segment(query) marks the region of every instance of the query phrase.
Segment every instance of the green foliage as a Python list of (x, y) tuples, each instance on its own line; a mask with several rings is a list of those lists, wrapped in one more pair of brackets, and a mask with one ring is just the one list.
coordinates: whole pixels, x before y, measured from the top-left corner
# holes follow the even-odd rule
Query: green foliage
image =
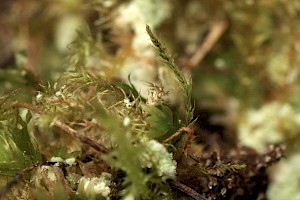
[[(25, 8), (21, 0), (3, 2), (4, 12), (0, 13), (0, 65), (0, 175), (13, 176), (18, 173), (31, 171), (33, 175), (37, 174), (36, 162), (47, 165), (52, 158), (63, 159), (71, 158), (77, 161), (75, 166), (67, 166), (66, 161), (54, 163), (65, 170), (61, 182), (69, 177), (77, 177), (65, 184), (74, 187), (81, 178), (98, 178), (104, 171), (112, 174), (111, 199), (124, 198), (149, 199), (172, 198), (172, 192), (165, 180), (175, 177), (176, 164), (172, 156), (160, 142), (170, 138), (167, 145), (175, 148), (175, 152), (181, 153), (180, 148), (189, 145), (193, 137), (181, 128), (192, 128), (195, 122), (194, 107), (208, 114), (209, 118), (199, 123), (210, 128), (211, 124), (223, 127), (221, 131), (225, 138), (230, 138), (260, 150), (270, 143), (287, 142), (290, 153), (299, 147), (299, 65), (300, 5), (298, 0), (281, 1), (275, 0), (246, 0), (203, 1), (193, 0), (183, 1), (135, 0), (117, 1), (95, 0), (87, 2), (83, 0), (69, 1), (27, 0)], [(64, 191), (51, 185), (42, 185), (50, 179), (38, 177), (44, 183), (39, 185), (34, 181), (24, 183), (29, 191), (36, 187), (35, 198), (88, 199), (89, 194), (77, 195), (73, 192)], [(176, 85), (167, 84), (151, 48), (147, 42), (147, 32), (160, 57), (179, 83), (180, 93)], [(227, 163), (215, 165), (201, 169), (205, 174), (239, 170), (245, 166)], [(147, 25), (144, 31), (145, 22), (158, 30), (170, 48), (170, 52), (176, 52), (177, 65), (167, 49)], [(220, 24), (226, 24), (226, 30), (208, 47)], [(193, 76), (193, 97), (198, 104), (194, 105), (192, 98), (192, 81), (180, 71), (181, 67)], [(142, 81), (149, 76), (147, 93), (135, 81)], [(189, 61), (204, 50), (202, 59), (190, 66)], [(68, 47), (68, 54), (62, 46), (76, 34), (76, 38)], [(182, 98), (168, 96), (163, 92), (166, 88), (171, 93), (182, 94)], [(75, 31), (85, 18), (87, 27)], [(178, 180), (186, 180), (178, 170)], [(89, 184), (89, 191), (93, 194), (94, 184)], [(134, 73), (135, 68), (147, 72)], [(179, 166), (188, 166), (178, 159)], [(201, 144), (195, 144), (203, 153)], [(17, 90), (11, 95), (5, 95)]]
[(147, 183), (150, 177), (143, 173), (141, 165), (139, 158), (140, 154), (143, 150), (139, 144), (135, 145), (132, 145), (132, 136), (130, 131), (123, 130), (116, 126), (115, 125), (115, 119), (107, 115), (102, 117), (104, 124), (110, 131), (112, 141), (118, 145), (117, 149), (110, 153), (109, 156), (104, 157), (112, 166), (122, 170), (127, 174), (123, 183), (124, 189), (122, 193), (123, 199), (130, 198), (146, 198), (149, 196), (150, 192), (149, 188), (147, 187)]
[[(129, 84), (125, 83), (120, 83), (116, 84), (117, 87), (121, 89), (127, 94), (129, 94), (133, 96), (133, 98), (137, 99), (138, 98), (142, 98), (137, 90), (133, 84), (130, 77), (130, 73), (128, 76), (128, 80)], [(144, 98), (143, 100), (145, 100)]]
[[(0, 86), (1, 88), (0, 95), (6, 95), (13, 92), (15, 93), (14, 94), (16, 100), (17, 99), (25, 101), (31, 101), (31, 94), (38, 88), (39, 88), (38, 82), (36, 78), (32, 72), (24, 68), (20, 67), (16, 68), (15, 70), (15, 68), (8, 70), (1, 70), (0, 68)], [(20, 90), (20, 87), (28, 92), (15, 92), (14, 91)]]
[(94, 42), (87, 27), (85, 33), (83, 32), (77, 31), (77, 37), (69, 46), (70, 51), (69, 52), (69, 59), (70, 66), (71, 66), (77, 69), (81, 69), (84, 68), (87, 64), (88, 60), (92, 54), (96, 52), (96, 47), (93, 42)]
[(169, 137), (173, 134), (179, 129), (181, 125), (178, 118), (176, 116), (171, 110), (170, 108), (164, 105), (153, 106), (144, 104), (146, 105), (142, 105), (143, 110), (147, 112), (149, 115), (145, 120), (150, 125), (149, 129), (148, 134), (151, 138), (155, 138), (159, 141), (161, 141)]
[[(166, 184), (162, 178), (163, 174), (159, 173), (160, 167), (160, 160), (154, 160), (151, 165), (152, 171), (151, 173), (146, 173), (145, 170), (149, 164), (143, 164), (142, 158), (143, 154), (147, 159), (151, 159), (148, 154), (153, 153), (158, 150), (149, 150), (146, 144), (149, 139), (146, 135), (138, 135), (139, 137), (134, 136), (134, 133), (129, 129), (125, 127), (121, 128), (121, 126), (116, 126), (116, 122), (115, 117), (108, 115), (103, 111), (100, 118), (103, 124), (110, 130), (110, 134), (112, 142), (118, 146), (108, 155), (103, 158), (112, 166), (125, 172), (125, 176), (122, 185), (123, 185), (123, 189), (121, 193), (123, 199), (164, 199), (169, 198), (170, 194), (168, 194), (169, 187)], [(150, 184), (153, 191), (151, 192), (150, 187), (149, 189)], [(165, 177), (169, 178), (168, 176)]]
[(54, 157), (58, 157), (63, 159), (74, 158), (78, 157), (80, 155), (81, 151), (77, 150), (78, 151), (69, 152), (69, 149), (65, 146), (59, 147), (59, 148), (54, 146), (54, 147), (51, 148), (51, 149), (53, 156)]
[[(36, 45), (40, 43), (37, 27), (44, 27), (41, 20), (29, 25), (30, 38), (32, 33), (37, 34), (37, 41), (27, 42), (34, 47), (29, 49), (27, 62), (17, 62), (29, 71), (23, 76), (25, 70), (20, 72), (15, 70), (1, 71), (0, 76), (4, 77), (10, 75), (7, 80), (1, 81), (5, 84), (10, 81), (13, 87), (21, 88), (19, 94), (28, 93), (29, 99), (17, 98), (12, 101), (8, 101), (9, 97), (2, 97), (0, 107), (0, 175), (13, 176), (18, 173), (23, 175), (16, 182), (21, 181), (24, 174), (30, 173), (30, 181), (24, 183), (29, 191), (28, 195), (33, 199), (100, 199), (116, 198), (131, 199), (172, 199), (172, 192), (166, 180), (176, 178), (176, 162), (164, 146), (154, 139), (161, 140), (173, 134), (182, 124), (177, 116), (180, 110), (174, 111), (160, 100), (158, 104), (149, 105), (146, 98), (141, 95), (128, 76), (128, 84), (121, 81), (119, 76), (115, 81), (115, 74), (109, 76), (105, 70), (123, 64), (124, 55), (111, 56), (107, 54), (107, 50), (103, 48), (102, 41), (95, 40), (93, 34), (88, 29), (77, 32), (77, 37), (69, 46), (69, 53), (67, 57), (68, 70), (57, 77), (56, 81), (49, 80), (45, 85), (40, 84), (39, 78), (39, 57), (35, 55)], [(104, 172), (112, 175), (111, 192), (104, 197), (95, 192), (101, 185), (97, 185), (95, 180)], [(174, 69), (179, 80), (185, 89), (186, 101), (190, 100), (191, 83), (185, 79), (178, 68)], [(49, 66), (53, 56), (41, 60), (45, 66)], [(190, 123), (193, 117), (188, 115), (184, 118), (186, 126)], [(192, 105), (187, 105), (187, 112), (192, 112)], [(71, 189), (78, 184), (78, 194)], [(33, 1), (30, 5), (38, 7), (45, 4), (35, 4)], [(67, 164), (70, 157), (75, 164)], [(59, 75), (51, 72), (46, 76)], [(54, 46), (50, 46), (47, 50), (51, 51)], [(117, 171), (124, 175), (119, 177)], [(41, 33), (41, 41), (45, 39)], [(100, 146), (104, 148), (94, 148)]]
[(236, 164), (226, 163), (228, 164), (218, 163), (220, 164), (216, 164), (210, 167), (199, 167), (199, 168), (203, 173), (208, 174), (216, 174), (222, 172), (220, 173), (225, 173), (227, 171), (237, 172), (237, 170), (240, 170), (247, 167), (246, 166), (245, 164)]
[(0, 144), (1, 142), (0, 151), (0, 174), (8, 176), (14, 176), (22, 170), (40, 161), (41, 157), (33, 142), (30, 137), (28, 130), (28, 123), (31, 118), (30, 112), (27, 114), (25, 121), (21, 118), (18, 110), (14, 108), (10, 107), (12, 103), (12, 98), (14, 94), (12, 94), (2, 97), (1, 96), (0, 109)]
[(30, 120), (32, 117), (30, 112), (28, 112), (26, 116), (26, 121), (22, 121), (24, 120), (19, 116), (17, 116), (17, 126), (19, 126), (19, 128), (17, 127), (12, 127), (11, 130), (12, 138), (18, 148), (22, 151), (24, 155), (28, 156), (29, 159), (30, 157), (31, 163), (29, 164), (33, 164), (41, 160), (41, 156), (37, 148), (34, 144), (30, 136), (30, 134), (28, 130), (28, 124)]
[(64, 187), (63, 186), (61, 183), (59, 183), (55, 186), (53, 196), (49, 195), (45, 189), (37, 188), (35, 191), (34, 189), (34, 194), (37, 200), (54, 200), (52, 199), (59, 200), (67, 200), (69, 199)]
[(157, 38), (152, 32), (150, 27), (147, 24), (146, 29), (148, 34), (153, 44), (156, 48), (159, 54), (159, 55), (166, 64), (173, 72), (175, 76), (179, 82), (182, 88), (183, 92), (185, 110), (184, 123), (185, 126), (187, 126), (193, 121), (194, 113), (194, 107), (192, 103), (192, 81), (185, 78), (184, 74), (183, 74), (175, 63), (174, 60), (169, 54), (166, 48)]

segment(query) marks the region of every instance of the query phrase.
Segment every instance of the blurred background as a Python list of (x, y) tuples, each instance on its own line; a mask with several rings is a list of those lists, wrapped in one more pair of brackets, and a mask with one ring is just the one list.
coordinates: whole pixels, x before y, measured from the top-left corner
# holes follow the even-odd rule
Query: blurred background
[(56, 80), (62, 72), (85, 67), (97, 74), (104, 75), (109, 79), (126, 81), (129, 73), (134, 84), (142, 93), (147, 94), (146, 82), (162, 84), (169, 93), (168, 102), (178, 104), (176, 81), (168, 77), (169, 72), (159, 60), (145, 30), (145, 24), (150, 25), (172, 53), (179, 67), (189, 76), (193, 78), (193, 89), (199, 128), (211, 134), (218, 134), (226, 143), (234, 145), (241, 144), (251, 147), (261, 152), (270, 144), (286, 144), (286, 158), (270, 170), (270, 182), (267, 193), (269, 200), (300, 199), (300, 81), (299, 77), (300, 67), (300, 0), (216, 0), (212, 1), (198, 0), (119, 0), (0, 0), (0, 94), (4, 95), (20, 88), (26, 92), (18, 95), (19, 100), (30, 102), (42, 85)]

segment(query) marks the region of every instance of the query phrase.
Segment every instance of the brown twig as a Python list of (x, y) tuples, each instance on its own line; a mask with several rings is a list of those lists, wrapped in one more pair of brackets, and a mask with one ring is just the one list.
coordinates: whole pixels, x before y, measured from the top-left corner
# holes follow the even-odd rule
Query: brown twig
[(21, 173), (18, 173), (18, 174), (14, 176), (14, 178), (7, 182), (7, 183), (4, 187), (0, 189), (0, 199), (6, 195), (15, 185), (17, 185), (24, 176), (24, 174), (28, 173), (34, 169), (38, 166), (39, 166), (39, 163), (35, 164), (27, 168), (23, 169)]
[(8, 182), (7, 183), (2, 189), (1, 187), (0, 194), (0, 199), (1, 199), (16, 185), (17, 185), (22, 178), (23, 176), (23, 174), (17, 174), (15, 177)]
[(170, 141), (180, 135), (185, 132), (189, 133), (193, 133), (193, 129), (187, 127), (183, 127), (181, 128), (175, 133), (163, 141), (163, 143), (166, 143)]
[(79, 139), (81, 142), (86, 144), (98, 151), (105, 153), (109, 153), (110, 151), (109, 149), (103, 146), (89, 138), (77, 132), (77, 131), (65, 124), (60, 121), (56, 121), (53, 125), (61, 129), (72, 136)]
[[(110, 151), (109, 149), (96, 142), (89, 138), (79, 133), (75, 130), (71, 128), (71, 127), (60, 121), (56, 121), (54, 124), (54, 125), (72, 136), (79, 139), (82, 143), (86, 144), (98, 151), (105, 153), (109, 153)], [(26, 108), (36, 113), (41, 114), (42, 114), (42, 111), (38, 109), (38, 107), (29, 103), (23, 102), (17, 102), (12, 105), (15, 107), (21, 107)]]
[(13, 107), (17, 107), (26, 108), (29, 110), (33, 111), (35, 113), (42, 114), (42, 111), (36, 106), (26, 102), (15, 102), (13, 105)]
[(205, 56), (211, 49), (225, 31), (228, 25), (226, 21), (224, 20), (217, 20), (211, 25), (211, 29), (208, 35), (205, 39), (204, 41), (199, 47), (194, 54), (188, 61), (187, 66), (184, 66), (188, 68), (193, 68), (197, 66), (202, 60)]
[(187, 186), (186, 185), (174, 180), (168, 180), (168, 182), (171, 187), (181, 191), (182, 192), (188, 195), (194, 199), (197, 200), (207, 200), (207, 199), (191, 188)]
[(185, 139), (185, 144), (183, 148), (183, 154), (186, 155), (187, 155), (187, 151), (192, 141), (194, 134), (194, 130), (191, 128), (187, 127), (183, 127), (181, 128), (175, 133), (163, 141), (163, 143), (166, 143), (170, 141), (180, 135), (184, 133), (187, 133), (188, 136), (186, 140)]

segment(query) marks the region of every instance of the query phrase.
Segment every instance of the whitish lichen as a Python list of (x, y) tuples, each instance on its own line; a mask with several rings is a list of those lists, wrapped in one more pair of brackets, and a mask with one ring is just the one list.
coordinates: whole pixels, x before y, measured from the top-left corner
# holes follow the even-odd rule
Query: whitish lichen
[(269, 199), (276, 200), (291, 199), (296, 200), (300, 200), (300, 186), (299, 188), (300, 173), (299, 169), (300, 163), (300, 155), (298, 151), (298, 154), (296, 154), (281, 162), (276, 168), (276, 174), (273, 175), (274, 179), (271, 183), (267, 192), (267, 195)]
[(289, 138), (293, 137), (298, 134), (298, 132), (300, 125), (300, 114), (295, 111), (292, 106), (288, 104), (284, 104), (277, 102), (272, 102), (274, 103), (267, 104), (260, 109), (256, 110), (249, 110), (239, 124), (239, 140), (244, 144), (253, 147), (259, 151), (263, 151), (268, 144), (279, 143), (284, 141)]
[(91, 178), (83, 177), (79, 180), (78, 191), (80, 195), (90, 199), (98, 199), (96, 198), (100, 195), (106, 199), (108, 200), (110, 199), (109, 194), (110, 196), (111, 191), (110, 187), (111, 183), (110, 179), (111, 175), (107, 173), (102, 173), (100, 177), (95, 177)]
[(163, 145), (158, 142), (154, 140), (150, 140), (150, 141), (145, 142), (146, 149), (144, 153), (142, 154), (140, 158), (143, 166), (149, 168), (154, 168), (156, 171), (158, 176), (160, 176), (164, 179), (168, 179), (169, 178), (174, 179), (176, 175), (176, 161), (173, 160), (172, 155), (173, 154), (168, 153), (166, 149)]

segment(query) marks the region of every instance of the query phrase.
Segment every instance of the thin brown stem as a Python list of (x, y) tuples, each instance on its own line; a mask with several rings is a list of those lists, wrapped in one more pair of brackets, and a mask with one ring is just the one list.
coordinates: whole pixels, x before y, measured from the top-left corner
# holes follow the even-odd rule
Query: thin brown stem
[(42, 111), (36, 106), (26, 102), (17, 102), (13, 104), (13, 107), (17, 107), (26, 108), (29, 110), (33, 111), (35, 113), (42, 114)]
[(179, 159), (181, 159), (182, 155), (188, 156), (187, 155), (188, 148), (189, 148), (193, 138), (194, 134), (194, 130), (191, 128), (187, 127), (183, 127), (181, 128), (175, 133), (163, 141), (163, 143), (166, 143), (177, 137), (182, 134), (185, 133), (187, 134), (187, 139), (185, 139), (184, 144), (183, 151), (182, 149), (182, 154), (181, 154)]
[(19, 183), (19, 181), (23, 178), (23, 174), (17, 174), (14, 178), (7, 182), (7, 183), (4, 187), (0, 189), (0, 199), (2, 199), (13, 187)]
[(207, 199), (191, 188), (186, 185), (174, 180), (169, 180), (168, 182), (171, 187), (181, 191), (182, 192), (186, 194), (196, 200), (207, 200)]
[(170, 141), (180, 135), (185, 132), (190, 133), (194, 132), (193, 131), (191, 128), (185, 127), (180, 128), (177, 132), (176, 132), (172, 135), (163, 141), (163, 143), (166, 143)]
[(86, 144), (98, 151), (105, 153), (109, 153), (110, 151), (109, 149), (103, 146), (89, 138), (77, 132), (77, 131), (65, 124), (60, 121), (56, 121), (53, 125), (59, 128), (72, 136), (79, 139), (81, 142)]
[(22, 172), (17, 174), (14, 178), (7, 182), (7, 183), (4, 187), (0, 189), (0, 199), (6, 195), (11, 189), (21, 181), (22, 178), (23, 180), (24, 174), (28, 173), (34, 169), (38, 166), (39, 166), (39, 163), (38, 163), (36, 164), (35, 164), (29, 167), (22, 170)]
[[(110, 151), (110, 150), (102, 145), (83, 135), (79, 133), (75, 130), (69, 126), (64, 123), (60, 121), (56, 121), (54, 124), (54, 126), (55, 126), (74, 137), (79, 139), (82, 143), (86, 144), (98, 151), (105, 153), (109, 153)], [(38, 107), (29, 103), (23, 102), (17, 102), (12, 105), (15, 107), (21, 107), (26, 108), (36, 113), (41, 114), (43, 113)]]
[(222, 35), (227, 28), (228, 25), (226, 21), (224, 20), (216, 20), (211, 26), (211, 30), (208, 35), (203, 42), (196, 51), (194, 55), (189, 59), (187, 68), (191, 68), (196, 67), (202, 60), (212, 48), (218, 40)]

